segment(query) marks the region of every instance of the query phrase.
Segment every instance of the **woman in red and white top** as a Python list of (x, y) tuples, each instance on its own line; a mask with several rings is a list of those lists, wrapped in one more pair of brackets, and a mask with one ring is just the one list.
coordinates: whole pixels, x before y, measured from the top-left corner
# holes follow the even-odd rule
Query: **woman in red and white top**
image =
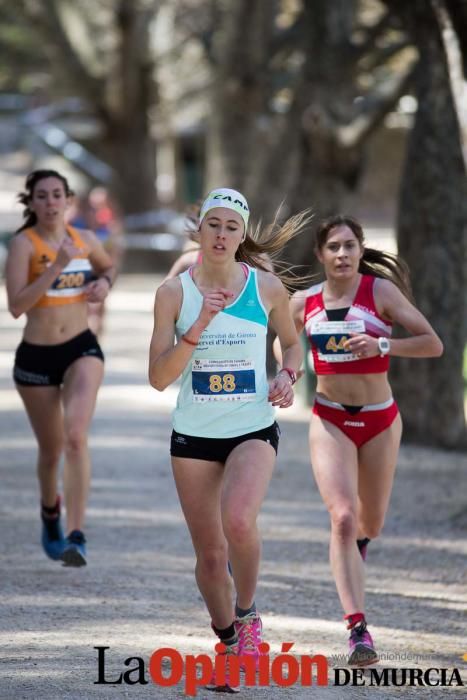
[[(390, 497), (402, 430), (402, 421), (393, 398), (387, 375), (390, 356), (426, 358), (440, 356), (443, 351), (442, 343), (427, 320), (412, 304), (407, 269), (401, 258), (365, 247), (363, 232), (359, 223), (350, 217), (337, 216), (322, 222), (317, 231), (315, 252), (324, 269), (325, 281), (307, 290), (296, 292), (291, 301), (293, 317), (298, 331), (305, 329), (310, 342), (317, 382), (317, 387), (310, 428), (310, 448), (313, 471), (321, 495), (331, 517), (330, 559), (336, 585), (350, 633), (349, 663), (356, 666), (374, 663), (378, 658), (365, 622), (363, 561), (368, 542), (381, 532)], [(402, 325), (411, 336), (403, 339), (391, 339), (392, 322)]]

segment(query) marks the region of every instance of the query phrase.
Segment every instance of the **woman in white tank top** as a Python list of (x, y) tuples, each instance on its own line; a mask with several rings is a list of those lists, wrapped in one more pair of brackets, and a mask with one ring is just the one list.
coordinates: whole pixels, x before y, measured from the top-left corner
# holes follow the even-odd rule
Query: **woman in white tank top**
[[(256, 669), (258, 662), (262, 627), (255, 603), (261, 546), (256, 520), (274, 468), (278, 442), (278, 427), (274, 420), (274, 407), (286, 408), (293, 404), (293, 385), (302, 360), (302, 351), (288, 307), (287, 291), (278, 276), (265, 270), (260, 255), (279, 251), (288, 239), (309, 224), (306, 215), (295, 217), (281, 227), (274, 227), (254, 238), (248, 232), (249, 209), (245, 198), (236, 190), (218, 189), (211, 192), (202, 205), (199, 218), (199, 237), (202, 254), (201, 261), (179, 276), (165, 281), (156, 293), (154, 330), (150, 350), (149, 377), (151, 385), (161, 392), (180, 377), (182, 381), (176, 409), (171, 444), (172, 467), (180, 500), (196, 553), (196, 579), (210, 614), (213, 630), (226, 646), (226, 653), (242, 655)], [(282, 349), (283, 367), (271, 382), (266, 378), (266, 333), (269, 320), (277, 334)], [(226, 684), (231, 692), (237, 690), (238, 680), (230, 676), (223, 682), (213, 676), (207, 687), (215, 691)], [(236, 596), (233, 613), (232, 582), (227, 569), (231, 569)]]

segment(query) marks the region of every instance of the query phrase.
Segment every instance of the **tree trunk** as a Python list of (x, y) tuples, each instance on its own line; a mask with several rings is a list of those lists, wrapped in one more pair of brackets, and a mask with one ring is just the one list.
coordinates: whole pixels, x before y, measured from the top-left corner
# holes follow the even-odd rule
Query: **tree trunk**
[(154, 209), (156, 202), (155, 179), (156, 175), (155, 158), (155, 144), (150, 133), (149, 112), (155, 101), (155, 94), (152, 59), (150, 55), (149, 42), (150, 22), (154, 19), (157, 9), (145, 9), (141, 6), (136, 8), (133, 0), (120, 0), (116, 14), (116, 23), (119, 40), (119, 48), (117, 68), (111, 87), (114, 93), (107, 96), (113, 109), (109, 110), (111, 115), (108, 131), (111, 161), (115, 174), (115, 189), (122, 207), (126, 213), (136, 213)]
[(212, 106), (208, 144), (206, 189), (216, 186), (227, 186), (248, 191), (251, 173), (255, 166), (256, 154), (261, 152), (261, 147), (266, 134), (261, 127), (261, 116), (265, 111), (265, 96), (268, 79), (267, 64), (269, 40), (272, 34), (276, 3), (259, 0), (224, 0), (222, 4), (222, 15), (221, 26), (216, 33), (215, 56), (215, 80), (212, 90)]
[(444, 343), (444, 356), (434, 359), (394, 359), (392, 374), (394, 388), (404, 421), (404, 435), (406, 439), (453, 448), (466, 446), (462, 369), (466, 330), (467, 309), (466, 302), (467, 193), (465, 171), (460, 144), (459, 129), (450, 87), (445, 57), (435, 16), (426, 2), (415, 2), (410, 4), (413, 33), (420, 53), (420, 68), (417, 75), (418, 110), (409, 142), (401, 188), (398, 227), (398, 242), (400, 254), (405, 258), (411, 270), (415, 300), (421, 311), (427, 316)]
[[(350, 39), (355, 9), (355, 1), (343, 3), (339, 0), (305, 0), (303, 29), (306, 52), (303, 86), (301, 90), (302, 118), (300, 124), (300, 143), (295, 182), (289, 196), (291, 210), (295, 212), (312, 207), (316, 220), (339, 211), (341, 203), (350, 186), (355, 186), (361, 169), (362, 148), (344, 147), (339, 140), (338, 129), (341, 124), (351, 120), (356, 68), (350, 56)], [(311, 264), (314, 259), (312, 236), (300, 236), (292, 242), (288, 249), (288, 259), (295, 264)]]
[(74, 17), (59, 11), (60, 7), (56, 0), (45, 0), (41, 3), (30, 3), (22, 0), (20, 7), (25, 19), (40, 38), (58, 87), (84, 97), (103, 124), (103, 134), (96, 150), (114, 171), (114, 180), (110, 186), (125, 214), (154, 208), (156, 195), (155, 186), (155, 144), (151, 136), (149, 114), (155, 103), (153, 69), (153, 61), (149, 44), (150, 25), (156, 16), (160, 5), (155, 0), (152, 4), (135, 0), (117, 0), (111, 4), (110, 27), (103, 26), (100, 14), (105, 8), (99, 7), (93, 9), (98, 16), (93, 30), (99, 27), (112, 59), (103, 66), (94, 64), (83, 48), (70, 40), (78, 25), (78, 33), (88, 31), (90, 23), (89, 12), (92, 8), (84, 3), (74, 3)]
[[(329, 0), (304, 0), (304, 44), (306, 48), (306, 59), (304, 69), (304, 83), (301, 93), (303, 109), (300, 127), (301, 143), (295, 181), (289, 197), (293, 212), (312, 207), (317, 221), (345, 209), (357, 189), (364, 170), (367, 143), (370, 135), (375, 131), (406, 89), (412, 73), (410, 61), (403, 71), (387, 67), (386, 81), (370, 78), (371, 88), (366, 89), (361, 86), (369, 79), (368, 71), (359, 62), (364, 56), (367, 65), (375, 65), (388, 57), (379, 53), (378, 40), (386, 32), (390, 22), (389, 12), (371, 27), (366, 27), (365, 40), (357, 44), (353, 39), (356, 24), (360, 21), (360, 4), (355, 1)], [(288, 251), (290, 262), (308, 264), (314, 259), (312, 237), (299, 236), (291, 245)], [(390, 34), (384, 36), (389, 57), (397, 52), (406, 42), (390, 38)]]
[[(157, 204), (155, 185), (156, 170), (155, 161), (156, 152), (154, 140), (148, 135), (146, 122), (142, 120), (136, 120), (136, 125), (120, 124), (111, 127), (108, 153), (110, 164), (115, 174), (112, 189), (125, 214), (140, 213), (154, 209)], [(140, 129), (136, 128), (139, 121)]]

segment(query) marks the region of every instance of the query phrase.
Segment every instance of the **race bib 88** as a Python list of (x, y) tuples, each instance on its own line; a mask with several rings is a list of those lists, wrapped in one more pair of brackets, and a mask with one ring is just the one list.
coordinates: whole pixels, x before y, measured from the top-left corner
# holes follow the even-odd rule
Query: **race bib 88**
[(193, 398), (194, 402), (217, 401), (253, 401), (256, 397), (256, 388), (254, 362), (247, 360), (213, 360), (193, 359), (192, 364), (192, 384)]

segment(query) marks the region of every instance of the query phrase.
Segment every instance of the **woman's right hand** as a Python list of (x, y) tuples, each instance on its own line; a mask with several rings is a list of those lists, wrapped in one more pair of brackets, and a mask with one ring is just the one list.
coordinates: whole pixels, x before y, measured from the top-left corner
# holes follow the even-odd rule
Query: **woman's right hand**
[(234, 295), (232, 292), (224, 288), (218, 288), (207, 291), (203, 295), (203, 304), (198, 319), (201, 325), (205, 328), (209, 325), (210, 321), (221, 311), (224, 309), (228, 302)]
[(65, 239), (57, 251), (56, 264), (64, 269), (73, 258), (82, 256), (85, 250), (74, 245), (72, 241)]

